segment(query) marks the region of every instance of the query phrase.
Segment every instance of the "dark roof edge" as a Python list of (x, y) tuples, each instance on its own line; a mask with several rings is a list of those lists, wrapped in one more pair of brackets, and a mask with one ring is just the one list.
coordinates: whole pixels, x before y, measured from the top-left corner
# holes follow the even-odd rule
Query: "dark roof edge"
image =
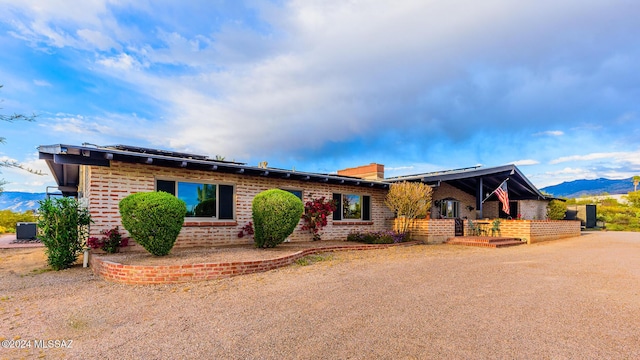
[[(84, 165), (109, 166), (111, 159), (130, 163), (153, 164), (166, 167), (183, 168), (190, 167), (195, 170), (216, 171), (254, 176), (258, 176), (324, 183), (329, 183), (337, 185), (347, 185), (387, 189), (390, 184), (385, 181), (370, 180), (334, 175), (278, 169), (274, 168), (250, 166), (239, 163), (213, 160), (209, 159), (197, 159), (167, 155), (129, 151), (106, 147), (68, 145), (64, 144), (38, 146), (40, 157), (45, 159), (49, 164), (57, 160), (67, 165)], [(42, 154), (49, 154), (52, 159)], [(161, 165), (155, 162), (160, 161)]]

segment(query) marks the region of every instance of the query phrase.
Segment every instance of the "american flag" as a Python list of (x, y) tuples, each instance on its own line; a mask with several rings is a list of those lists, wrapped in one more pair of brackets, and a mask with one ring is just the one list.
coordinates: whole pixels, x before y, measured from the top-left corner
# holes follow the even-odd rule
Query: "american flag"
[(508, 190), (506, 181), (504, 181), (496, 190), (495, 192), (498, 198), (502, 204), (502, 209), (505, 214), (510, 215), (509, 199), (508, 194)]

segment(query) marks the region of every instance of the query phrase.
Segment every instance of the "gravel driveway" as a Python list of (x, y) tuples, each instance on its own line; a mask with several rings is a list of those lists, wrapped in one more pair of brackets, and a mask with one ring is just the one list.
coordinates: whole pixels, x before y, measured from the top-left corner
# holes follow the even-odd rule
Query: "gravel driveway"
[(326, 259), (307, 266), (297, 265), (264, 273), (193, 284), (150, 286), (134, 286), (109, 283), (95, 277), (90, 270), (78, 267), (59, 272), (11, 270), (11, 261), (32, 262), (32, 269), (43, 268), (41, 249), (0, 249), (0, 335), (4, 346), (32, 346), (24, 349), (0, 348), (0, 358), (134, 359), (203, 359), (224, 358), (261, 359), (321, 358), (334, 359), (420, 359), (437, 358), (481, 359), (490, 358), (519, 359), (640, 359), (640, 233), (592, 232), (577, 238), (503, 249), (490, 249), (443, 245), (418, 246), (331, 254)]

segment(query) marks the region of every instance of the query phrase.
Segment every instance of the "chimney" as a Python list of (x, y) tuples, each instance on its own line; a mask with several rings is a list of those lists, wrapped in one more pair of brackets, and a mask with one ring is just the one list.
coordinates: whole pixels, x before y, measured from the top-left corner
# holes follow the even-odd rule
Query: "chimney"
[(356, 177), (368, 180), (384, 180), (384, 165), (375, 163), (370, 163), (372, 164), (339, 170), (337, 172), (338, 175)]

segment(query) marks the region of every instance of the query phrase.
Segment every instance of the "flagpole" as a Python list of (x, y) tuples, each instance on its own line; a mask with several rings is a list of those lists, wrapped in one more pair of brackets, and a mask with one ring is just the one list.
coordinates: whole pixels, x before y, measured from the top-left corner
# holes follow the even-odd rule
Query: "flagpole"
[(488, 195), (485, 198), (482, 202), (483, 203), (492, 195), (499, 189), (501, 188), (504, 183), (510, 179), (508, 176), (504, 181), (500, 183), (500, 185), (493, 191)]

